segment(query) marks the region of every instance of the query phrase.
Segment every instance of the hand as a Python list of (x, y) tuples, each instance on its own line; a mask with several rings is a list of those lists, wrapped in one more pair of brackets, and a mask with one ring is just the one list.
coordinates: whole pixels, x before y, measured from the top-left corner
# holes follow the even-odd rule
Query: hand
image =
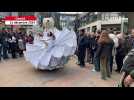
[(45, 46), (48, 47), (48, 43), (46, 42), (45, 41)]
[(132, 84), (133, 81), (134, 83), (134, 79), (130, 76), (132, 75), (128, 75), (125, 79), (124, 81), (124, 85), (127, 86)]
[(43, 37), (43, 33), (38, 33), (40, 37)]

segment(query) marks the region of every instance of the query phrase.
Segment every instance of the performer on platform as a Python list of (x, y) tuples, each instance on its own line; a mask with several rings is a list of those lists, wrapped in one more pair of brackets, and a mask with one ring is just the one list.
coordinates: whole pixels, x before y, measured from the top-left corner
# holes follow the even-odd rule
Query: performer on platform
[(24, 52), (26, 60), (30, 62), (36, 69), (45, 70), (53, 70), (55, 69), (64, 67), (64, 63), (65, 65), (68, 61), (69, 57), (73, 55), (75, 51), (77, 45), (76, 36), (75, 32), (73, 31), (69, 31), (69, 30), (65, 28), (61, 31), (60, 31), (54, 27), (54, 22), (53, 18), (44, 18), (43, 22), (44, 28), (44, 32), (36, 31), (36, 33), (34, 37), (34, 43), (32, 44), (27, 44), (26, 47), (26, 52)]

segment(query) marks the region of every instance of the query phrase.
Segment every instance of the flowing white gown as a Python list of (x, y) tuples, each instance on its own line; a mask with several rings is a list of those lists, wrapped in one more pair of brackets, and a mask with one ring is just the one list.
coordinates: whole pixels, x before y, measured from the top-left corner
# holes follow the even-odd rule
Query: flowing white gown
[[(46, 70), (51, 70), (59, 68), (64, 67), (64, 63), (65, 64), (68, 62), (69, 58), (69, 56), (73, 55), (76, 49), (77, 44), (76, 40), (76, 36), (75, 32), (67, 30), (66, 28), (61, 31), (59, 31), (56, 29), (54, 29), (54, 34), (56, 38), (57, 39), (53, 40), (52, 37), (48, 37), (46, 32), (42, 33), (45, 35), (41, 38), (35, 35), (34, 44), (26, 44), (26, 51), (24, 52), (25, 58), (28, 61), (37, 69)], [(48, 44), (48, 46), (46, 46), (44, 42), (47, 42)]]

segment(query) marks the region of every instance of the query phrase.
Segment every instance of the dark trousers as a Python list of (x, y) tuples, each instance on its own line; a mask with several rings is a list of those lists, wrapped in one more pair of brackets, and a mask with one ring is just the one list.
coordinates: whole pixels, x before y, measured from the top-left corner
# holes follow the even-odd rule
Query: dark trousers
[(115, 58), (117, 66), (117, 70), (120, 71), (123, 65), (123, 60), (125, 56), (124, 55), (116, 54), (116, 58)]
[(90, 63), (90, 58), (91, 60), (90, 56), (91, 56), (89, 48), (87, 48), (86, 51), (86, 62)]
[(113, 56), (110, 56), (110, 71), (112, 74), (113, 64)]
[(9, 43), (8, 53), (11, 53), (11, 43)]
[(90, 51), (91, 57), (91, 63), (93, 63), (94, 59), (94, 51), (92, 50)]
[(19, 54), (21, 58), (23, 55), (23, 50), (19, 50)]
[(78, 53), (78, 59), (80, 63), (81, 66), (85, 66), (85, 58), (86, 52), (86, 48), (79, 48)]
[(3, 59), (7, 59), (8, 57), (8, 47), (3, 46)]
[(94, 56), (94, 61), (95, 69), (96, 71), (100, 71), (100, 57), (99, 57), (95, 55)]
[(1, 61), (2, 53), (2, 45), (0, 43), (0, 59)]
[(16, 58), (16, 49), (17, 47), (15, 43), (12, 43), (11, 46), (11, 50), (12, 58)]

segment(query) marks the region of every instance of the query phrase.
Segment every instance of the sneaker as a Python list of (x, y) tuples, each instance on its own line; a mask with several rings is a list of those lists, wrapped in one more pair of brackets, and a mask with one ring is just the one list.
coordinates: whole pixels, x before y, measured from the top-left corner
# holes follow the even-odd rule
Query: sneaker
[(104, 76), (101, 76), (102, 81), (103, 80), (107, 80), (108, 79)]
[(92, 72), (96, 72), (96, 71), (93, 67)]
[(121, 72), (117, 69), (116, 68), (115, 72), (119, 73)]

